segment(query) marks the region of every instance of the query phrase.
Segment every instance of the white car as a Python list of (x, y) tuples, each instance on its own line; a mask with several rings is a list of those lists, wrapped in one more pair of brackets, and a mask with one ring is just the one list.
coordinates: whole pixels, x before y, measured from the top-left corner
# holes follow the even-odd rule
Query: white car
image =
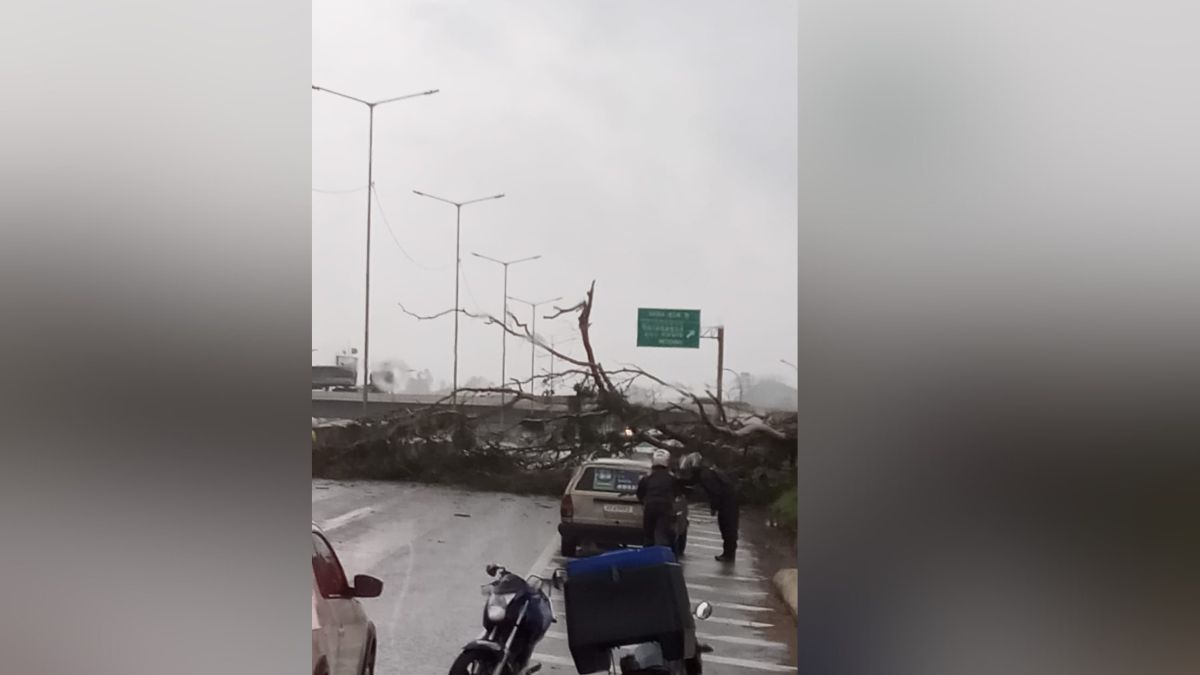
[(313, 675), (373, 675), (377, 648), (375, 626), (366, 616), (357, 598), (377, 598), (382, 592), (383, 583), (379, 579), (366, 575), (355, 575), (352, 586), (347, 580), (344, 571), (330, 543), (315, 522), (312, 526), (313, 564), (312, 609), (312, 659)]

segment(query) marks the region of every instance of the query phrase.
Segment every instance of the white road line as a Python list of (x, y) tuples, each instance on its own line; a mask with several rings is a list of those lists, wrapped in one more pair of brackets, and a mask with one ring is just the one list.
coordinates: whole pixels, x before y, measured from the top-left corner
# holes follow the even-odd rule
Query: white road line
[(797, 672), (796, 666), (790, 666), (746, 659), (719, 656), (714, 654), (708, 654), (703, 657), (704, 663), (711, 663), (734, 666), (751, 670), (756, 670), (770, 672)]
[(724, 550), (722, 546), (717, 546), (706, 544), (693, 543), (689, 542), (689, 548), (699, 548), (709, 550), (722, 551)]
[(552, 536), (542, 552), (534, 563), (532, 568), (526, 576), (533, 575), (541, 576), (545, 575), (551, 561), (554, 557), (554, 549), (557, 542), (557, 537)]
[(689, 527), (689, 535), (693, 532), (698, 532), (704, 534), (716, 536), (720, 536), (719, 530), (715, 530), (703, 528)]
[(729, 625), (750, 628), (772, 628), (774, 624), (769, 623), (713, 616), (706, 620), (704, 623)]
[(736, 595), (747, 597), (765, 597), (769, 593), (765, 591), (744, 591), (733, 589), (720, 588), (708, 585), (687, 583), (689, 591), (697, 591), (705, 593), (716, 593)]
[(783, 650), (787, 649), (787, 644), (779, 642), (759, 639), (755, 638), (748, 638), (702, 633), (698, 632), (697, 636), (700, 640), (717, 642), (721, 642), (746, 646), (758, 647)]
[(572, 668), (573, 673), (575, 665), (573, 660), (571, 659), (536, 652), (531, 656), (531, 660), (540, 662), (546, 664), (564, 666)]
[(746, 612), (769, 612), (776, 611), (772, 608), (752, 605), (747, 605), (735, 603), (711, 602), (714, 607), (736, 610)]
[(368, 515), (373, 512), (373, 508), (368, 506), (360, 508), (324, 521), (319, 524), (322, 530), (328, 532), (339, 528)]
[(755, 576), (736, 576), (721, 574), (713, 574), (692, 574), (691, 577), (730, 580), (744, 582), (751, 582), (756, 583), (765, 581), (765, 577)]
[[(710, 634), (697, 632), (697, 638), (704, 641), (719, 642), (747, 646), (774, 649), (786, 649), (787, 645), (780, 642), (750, 638)], [(568, 640), (568, 634), (557, 631), (551, 631), (546, 633), (546, 637), (553, 639), (564, 640)]]

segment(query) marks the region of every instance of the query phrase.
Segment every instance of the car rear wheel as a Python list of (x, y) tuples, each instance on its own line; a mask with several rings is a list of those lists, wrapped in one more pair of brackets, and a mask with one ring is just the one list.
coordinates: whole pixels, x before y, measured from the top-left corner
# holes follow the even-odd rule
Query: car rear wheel
[(578, 540), (564, 536), (561, 539), (561, 554), (565, 557), (575, 557), (578, 546)]

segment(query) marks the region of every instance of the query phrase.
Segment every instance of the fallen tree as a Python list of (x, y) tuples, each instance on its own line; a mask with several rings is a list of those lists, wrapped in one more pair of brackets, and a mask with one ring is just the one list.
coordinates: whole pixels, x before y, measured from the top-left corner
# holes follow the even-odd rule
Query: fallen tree
[[(704, 398), (628, 363), (608, 370), (598, 358), (590, 333), (596, 286), (592, 283), (581, 301), (569, 307), (554, 307), (547, 320), (573, 316), (585, 356), (571, 356), (548, 344), (510, 312), (506, 322), (492, 315), (452, 309), (429, 315), (418, 314), (401, 305), (400, 310), (417, 321), (431, 321), (456, 313), (498, 328), (571, 366), (562, 372), (523, 380), (513, 378), (497, 387), (457, 389), (432, 406), (398, 411), (378, 420), (361, 420), (320, 436), (314, 432), (313, 476), (449, 482), (487, 488), (553, 494), (562, 490), (573, 468), (590, 456), (622, 456), (643, 445), (665, 449), (678, 456), (695, 450), (739, 476), (746, 501), (767, 503), (794, 482), (797, 435), (796, 413), (750, 414), (727, 407), (711, 394)], [(664, 405), (630, 400), (629, 389), (645, 381), (677, 394), (679, 402)], [(535, 394), (538, 384), (549, 385), (557, 381), (576, 380), (565, 410), (552, 410), (545, 396)], [(465, 404), (480, 397), (504, 396), (504, 404), (484, 413), (467, 413)], [(497, 428), (495, 418), (515, 421)], [(534, 417), (529, 410), (553, 411)]]

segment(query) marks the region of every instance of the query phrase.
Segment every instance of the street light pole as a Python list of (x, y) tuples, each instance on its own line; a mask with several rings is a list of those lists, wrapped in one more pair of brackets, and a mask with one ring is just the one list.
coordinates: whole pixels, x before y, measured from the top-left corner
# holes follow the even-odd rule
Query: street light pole
[[(508, 310), (507, 309), (508, 296), (507, 292), (508, 274), (508, 269), (512, 265), (539, 259), (541, 254), (519, 259), (504, 261), (489, 257), (472, 251), (474, 256), (503, 266), (503, 315), (502, 348), (501, 389), (506, 386), (506, 351)], [(501, 391), (501, 407), (505, 402), (505, 395)], [(504, 417), (502, 408), (501, 416), (502, 422)]]
[(561, 296), (536, 302), (532, 302), (514, 297), (508, 296), (508, 299), (531, 306), (531, 326), (530, 330), (532, 338), (531, 341), (531, 375), (530, 386), (532, 391), (535, 376), (536, 336), (536, 325), (537, 307), (543, 305), (561, 300)]
[(784, 359), (780, 359), (780, 362), (791, 367), (792, 369), (798, 373), (798, 369), (796, 365)]
[(371, 102), (329, 89), (312, 85), (312, 90), (323, 92), (362, 104), (368, 107), (369, 115), (368, 162), (368, 179), (366, 225), (366, 255), (364, 304), (365, 308), (364, 321), (363, 366), (363, 385), (362, 394), (363, 416), (367, 416), (368, 406), (368, 394), (370, 387), (369, 344), (370, 296), (370, 262), (371, 226), (371, 202), (373, 186), (373, 129), (374, 111), (377, 106), (406, 99), (438, 93), (437, 89)]
[(503, 193), (491, 196), (461, 202), (457, 202), (413, 189), (414, 194), (432, 199), (455, 206), (456, 210), (456, 245), (454, 317), (453, 358), (452, 391), (452, 403), (457, 406), (458, 360), (460, 301), (461, 257), (461, 208), (466, 205), (505, 197)]

